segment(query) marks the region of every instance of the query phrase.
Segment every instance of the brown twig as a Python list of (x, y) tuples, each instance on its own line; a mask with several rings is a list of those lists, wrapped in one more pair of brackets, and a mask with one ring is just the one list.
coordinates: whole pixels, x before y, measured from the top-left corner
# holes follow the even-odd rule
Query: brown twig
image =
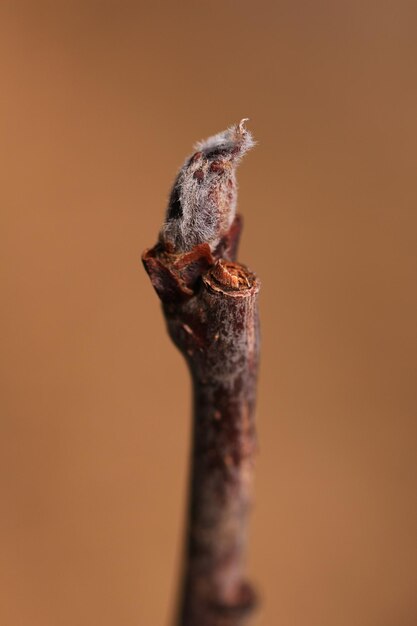
[[(258, 301), (259, 282), (252, 272), (235, 261), (242, 222), (240, 216), (234, 216), (234, 203), (220, 207), (219, 198), (228, 201), (221, 186), (231, 189), (230, 179), (234, 185), (234, 166), (251, 139), (241, 124), (199, 146), (197, 159), (193, 156), (186, 163), (175, 183), (165, 224), (158, 245), (143, 254), (144, 265), (161, 300), (170, 336), (186, 359), (192, 376), (194, 397), (193, 440), (190, 497), (185, 557), (179, 616), (176, 626), (242, 626), (254, 605), (254, 592), (244, 578), (244, 564), (247, 519), (251, 498), (251, 486), (256, 441), (254, 415), (259, 343), (258, 318)], [(206, 211), (218, 212), (221, 216), (207, 241), (199, 241), (199, 233), (187, 232), (180, 223), (171, 222), (184, 220), (184, 206), (188, 203), (187, 211), (196, 210), (195, 203), (201, 195), (194, 194), (194, 205), (186, 194), (190, 192), (178, 183), (191, 178), (207, 186), (204, 203), (209, 199), (212, 205), (201, 207)], [(194, 171), (203, 171), (196, 179)]]

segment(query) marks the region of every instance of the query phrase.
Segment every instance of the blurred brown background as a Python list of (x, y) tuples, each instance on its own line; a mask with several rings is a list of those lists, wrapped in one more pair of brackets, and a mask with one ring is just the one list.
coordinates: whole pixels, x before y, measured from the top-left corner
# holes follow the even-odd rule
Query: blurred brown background
[(414, 626), (417, 622), (417, 541), (416, 312), (417, 5), (414, 1), (344, 2), (245, 1), (156, 3), (82, 0), (71, 2), (2, 2), (0, 10), (1, 254), (0, 585), (0, 622), (2, 626), (167, 626), (174, 600), (182, 527), (190, 429), (189, 381), (184, 363), (167, 338), (158, 302), (139, 261), (141, 250), (155, 242), (173, 176), (195, 141), (220, 130), (247, 115), (259, 144), (240, 168), (240, 209), (246, 220), (241, 256), (262, 278), (263, 355), (258, 414), (260, 449), (257, 468), (256, 503), (252, 517), (249, 568), (264, 601), (254, 623), (259, 626)]

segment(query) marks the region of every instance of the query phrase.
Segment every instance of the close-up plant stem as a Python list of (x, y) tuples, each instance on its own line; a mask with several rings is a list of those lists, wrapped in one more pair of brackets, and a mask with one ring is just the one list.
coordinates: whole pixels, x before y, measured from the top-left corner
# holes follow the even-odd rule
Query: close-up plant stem
[(245, 622), (255, 605), (255, 594), (245, 575), (248, 515), (251, 503), (254, 459), (256, 450), (255, 413), (256, 389), (259, 354), (258, 279), (254, 273), (236, 261), (242, 218), (235, 214), (236, 196), (235, 167), (243, 153), (254, 144), (243, 122), (200, 144), (197, 151), (185, 164), (176, 180), (159, 242), (143, 254), (144, 266), (160, 299), (169, 334), (188, 364), (193, 386), (193, 429), (188, 510), (178, 609), (175, 626), (239, 626)]

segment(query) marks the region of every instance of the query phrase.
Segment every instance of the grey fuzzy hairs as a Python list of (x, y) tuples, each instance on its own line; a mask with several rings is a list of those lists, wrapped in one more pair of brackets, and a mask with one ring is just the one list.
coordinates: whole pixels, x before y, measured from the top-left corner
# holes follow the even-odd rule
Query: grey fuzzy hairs
[(226, 130), (196, 144), (194, 154), (187, 159), (177, 175), (171, 192), (165, 220), (160, 235), (161, 241), (177, 253), (189, 252), (196, 244), (208, 243), (213, 250), (229, 229), (235, 217), (237, 200), (236, 168), (245, 153), (255, 145), (251, 132), (245, 128), (246, 117), (238, 124), (231, 127)]

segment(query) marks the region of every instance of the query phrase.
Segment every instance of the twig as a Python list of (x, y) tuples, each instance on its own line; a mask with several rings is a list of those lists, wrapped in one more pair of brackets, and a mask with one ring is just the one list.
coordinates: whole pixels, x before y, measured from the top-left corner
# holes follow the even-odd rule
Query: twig
[(235, 168), (243, 154), (254, 144), (243, 122), (198, 145), (196, 153), (186, 161), (175, 182), (159, 243), (143, 255), (144, 265), (161, 300), (169, 334), (186, 359), (192, 376), (194, 399), (193, 441), (190, 498), (183, 578), (177, 626), (241, 626), (255, 605), (255, 594), (244, 578), (244, 563), (247, 519), (251, 498), (253, 465), (256, 443), (254, 415), (259, 345), (258, 316), (258, 301), (259, 282), (252, 272), (235, 261), (242, 222), (235, 214), (236, 198)]

